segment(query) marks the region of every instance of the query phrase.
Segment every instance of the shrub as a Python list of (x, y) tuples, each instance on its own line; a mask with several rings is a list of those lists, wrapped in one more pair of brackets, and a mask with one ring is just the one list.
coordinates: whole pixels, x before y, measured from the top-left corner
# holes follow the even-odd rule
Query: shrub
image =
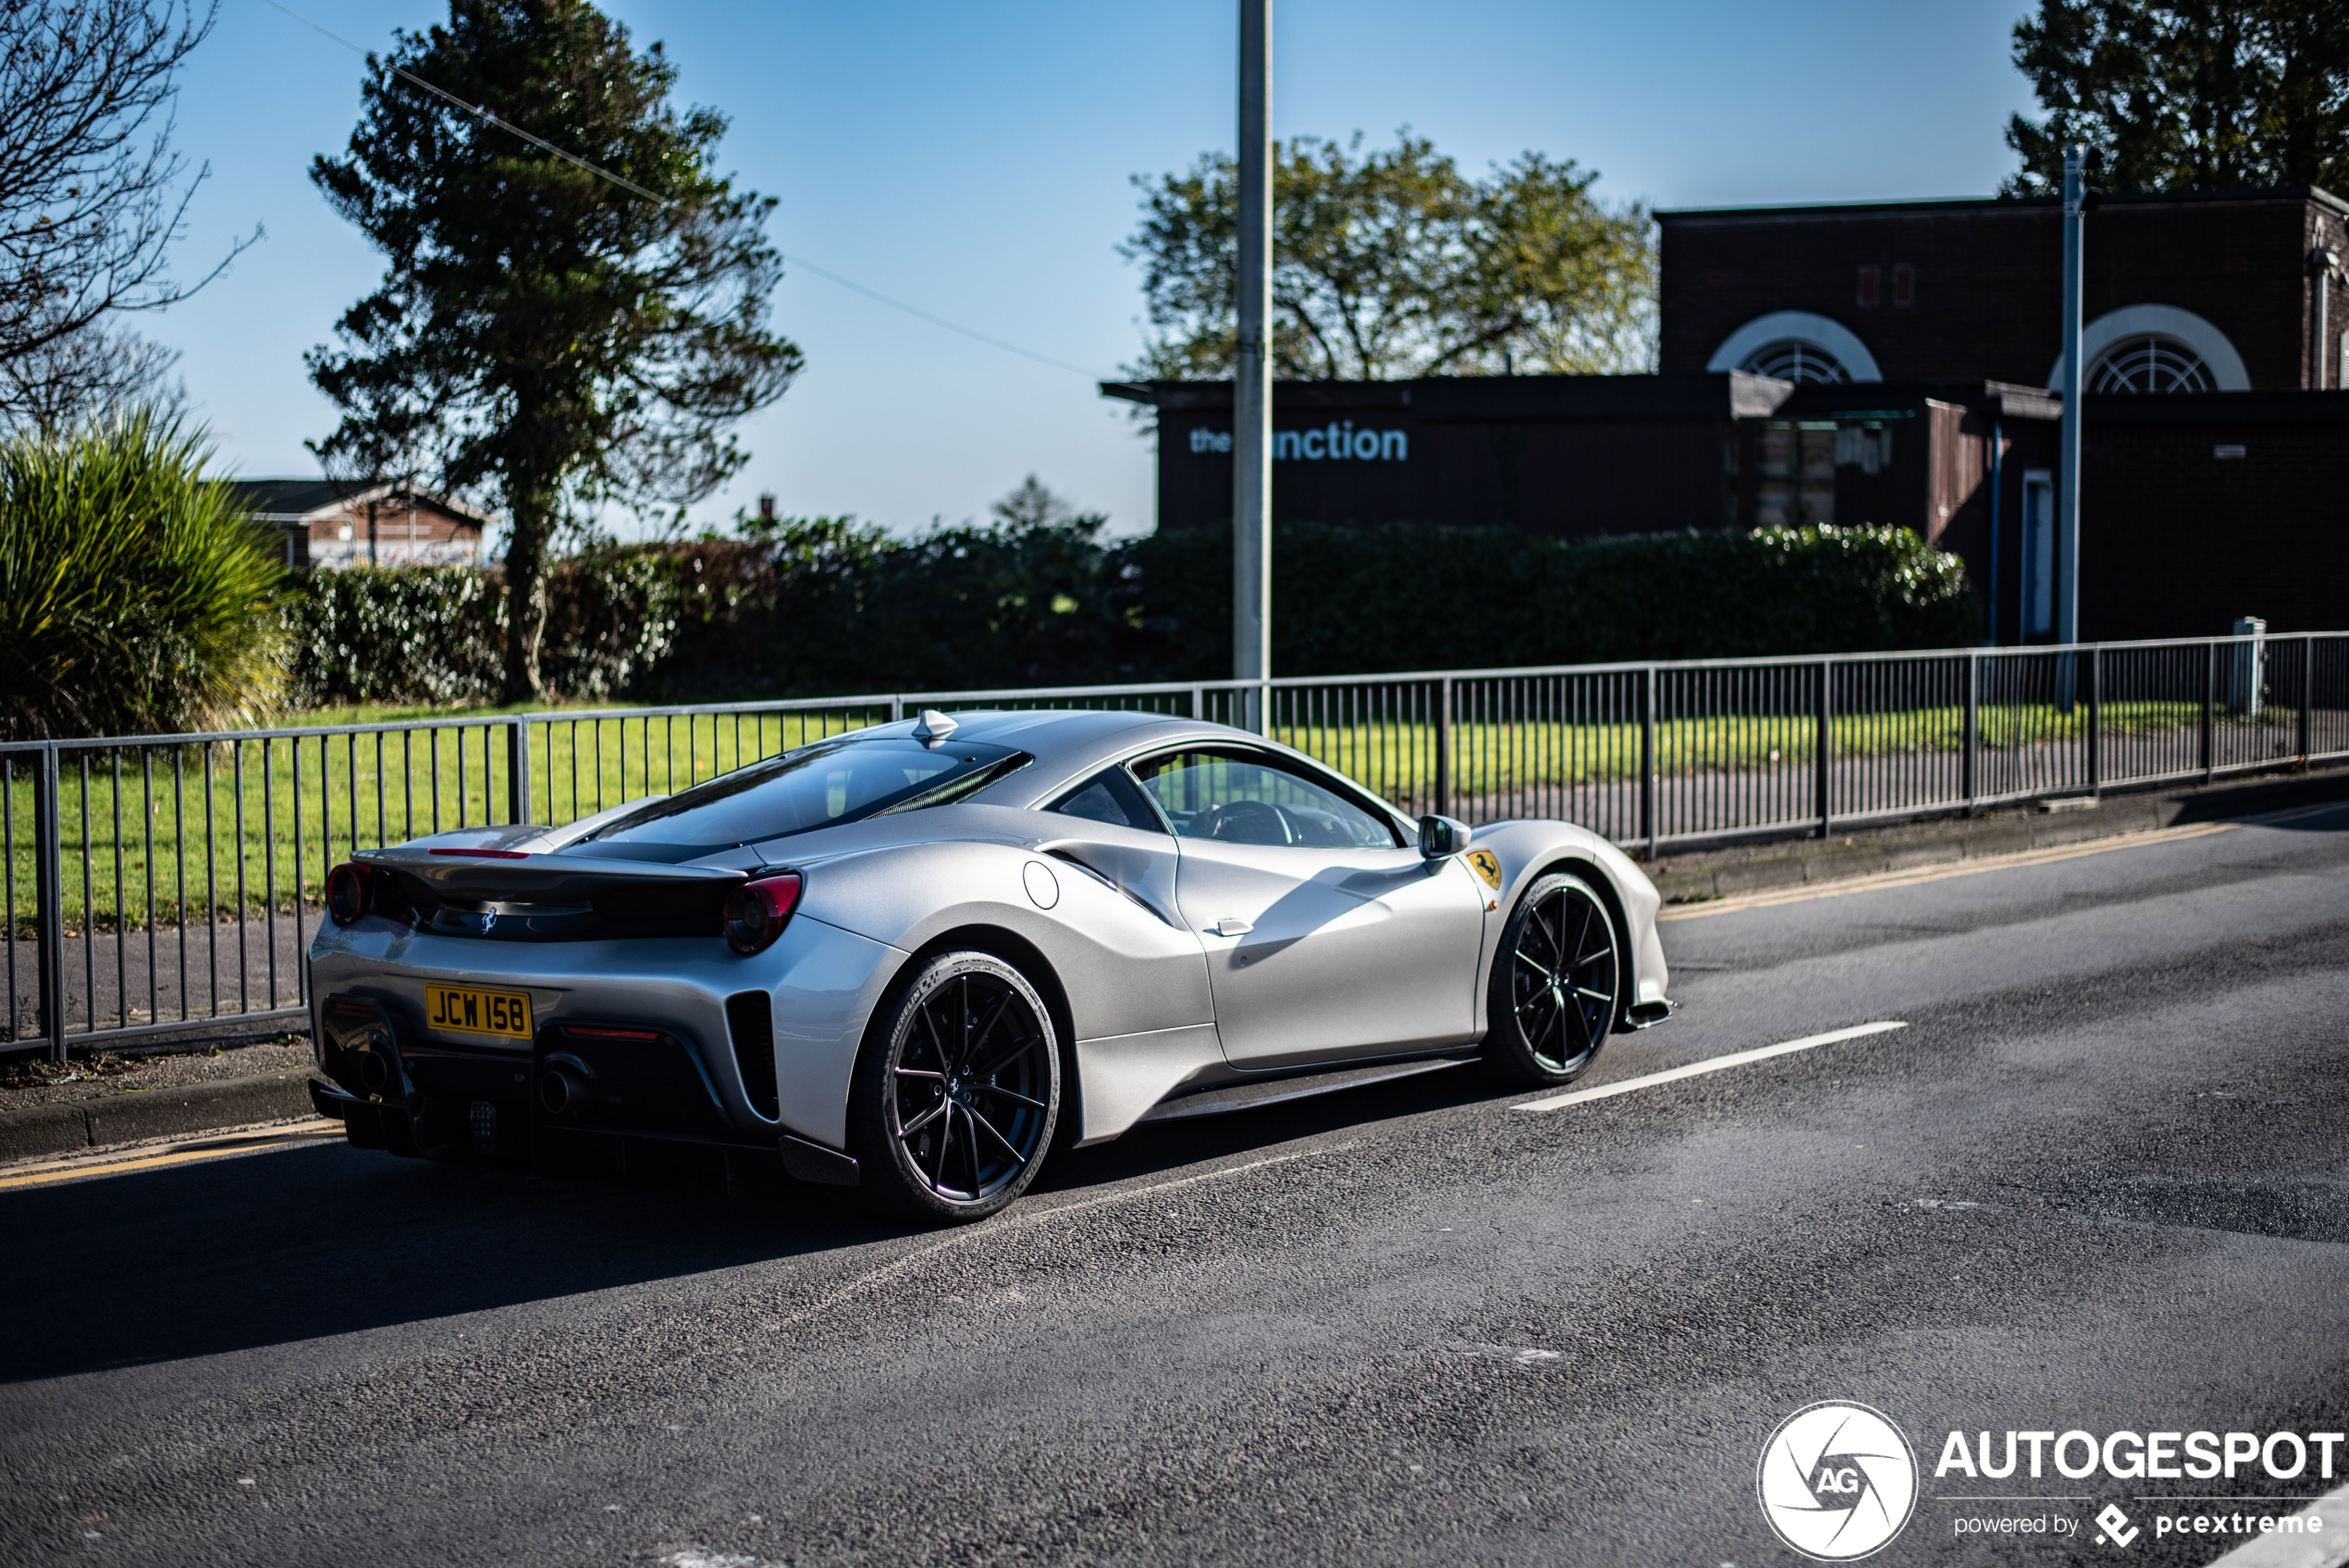
[[(1017, 519), (938, 530), (907, 541), (846, 519), (794, 520), (750, 537), (607, 550), (560, 563), (551, 574), (548, 642), (541, 661), (552, 690), (571, 698), (678, 701), (1221, 678), (1229, 670), (1229, 532), (1205, 529), (1104, 545), (1097, 518)], [(1274, 530), (1274, 670), (1288, 675), (1861, 651), (1964, 644), (1976, 625), (1960, 562), (1899, 528), (1806, 528), (1562, 541), (1504, 531), (1296, 523)], [(487, 701), (500, 684), (504, 607), (496, 575), (447, 567), (312, 574), (298, 601), (295, 688), (308, 703)]]
[[(1909, 529), (1874, 526), (1723, 531), (1564, 541), (1506, 530), (1295, 523), (1276, 526), (1273, 543), (1273, 669), (1281, 676), (1639, 660), (1799, 655), (1961, 645), (1974, 640), (1976, 622), (1959, 557), (1930, 547)], [(1231, 552), (1228, 529), (1203, 529), (1142, 538), (1127, 548), (1166, 679), (1218, 677), (1229, 668)]]
[[(490, 701), (501, 688), (507, 609), (501, 573), (461, 567), (399, 566), (313, 571), (302, 575), (285, 609), (293, 646), (289, 682), (296, 701), (305, 706), (365, 704), (451, 704)], [(550, 693), (572, 699), (605, 700), (634, 689), (670, 651), (688, 599), (678, 563), (653, 552), (604, 549), (559, 562), (547, 576), (549, 611), (540, 667)]]
[(284, 575), (276, 540), (203, 473), (212, 450), (204, 435), (151, 410), (141, 409), (52, 436), (29, 432), (0, 442), (0, 732), (13, 739), (190, 731), (254, 723), (276, 705), (285, 682), (285, 631), (277, 607)]

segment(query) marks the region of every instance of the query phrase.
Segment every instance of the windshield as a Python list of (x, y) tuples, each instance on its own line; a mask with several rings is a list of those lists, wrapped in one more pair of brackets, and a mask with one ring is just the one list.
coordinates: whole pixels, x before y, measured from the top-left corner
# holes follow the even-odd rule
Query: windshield
[(812, 744), (740, 769), (671, 797), (653, 802), (566, 847), (574, 852), (631, 857), (655, 846), (683, 851), (681, 859), (900, 810), (943, 803), (983, 788), (1029, 759), (1002, 746), (949, 741), (933, 749), (903, 735), (869, 740), (850, 736)]

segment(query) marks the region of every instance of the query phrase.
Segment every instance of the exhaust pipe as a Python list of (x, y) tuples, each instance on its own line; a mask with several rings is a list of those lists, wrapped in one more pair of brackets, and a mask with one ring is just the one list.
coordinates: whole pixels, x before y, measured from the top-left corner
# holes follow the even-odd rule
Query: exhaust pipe
[(578, 1065), (564, 1059), (549, 1062), (540, 1075), (538, 1086), (541, 1106), (547, 1114), (559, 1117), (571, 1117), (584, 1114), (592, 1103), (593, 1087)]
[(389, 1095), (393, 1090), (396, 1075), (388, 1057), (381, 1050), (372, 1048), (359, 1053), (359, 1075), (363, 1084), (369, 1093), (380, 1096)]

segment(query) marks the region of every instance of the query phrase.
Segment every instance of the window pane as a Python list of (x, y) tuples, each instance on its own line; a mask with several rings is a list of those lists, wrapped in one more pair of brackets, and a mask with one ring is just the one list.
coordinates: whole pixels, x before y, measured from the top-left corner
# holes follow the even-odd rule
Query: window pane
[(1393, 848), (1398, 839), (1384, 822), (1318, 782), (1254, 759), (1195, 751), (1158, 758), (1136, 766), (1136, 774), (1181, 835), (1236, 843), (1340, 848)]
[(1112, 768), (1072, 791), (1048, 809), (1068, 815), (1150, 832), (1165, 831), (1156, 813), (1122, 768)]
[(1019, 754), (1001, 746), (949, 743), (933, 749), (904, 736), (873, 740), (846, 738), (818, 742), (731, 773), (667, 799), (653, 801), (590, 835), (574, 848), (581, 854), (613, 853), (622, 844), (658, 845), (702, 853), (878, 815), (893, 807), (933, 802), (951, 796), (956, 781), (986, 782), (977, 777)]

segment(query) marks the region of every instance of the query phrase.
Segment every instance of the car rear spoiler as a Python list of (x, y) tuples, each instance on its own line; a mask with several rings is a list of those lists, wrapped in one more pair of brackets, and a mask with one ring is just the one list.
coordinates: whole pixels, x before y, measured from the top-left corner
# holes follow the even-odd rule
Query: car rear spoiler
[(600, 922), (619, 923), (647, 934), (683, 934), (715, 928), (727, 895), (748, 876), (744, 870), (577, 855), (413, 845), (357, 851), (353, 860), (387, 874), (400, 894), (390, 912), (398, 914), (400, 901), (413, 908), (420, 923), (435, 923), (436, 910), (498, 907), (545, 917), (498, 926), (501, 936), (587, 936)]

